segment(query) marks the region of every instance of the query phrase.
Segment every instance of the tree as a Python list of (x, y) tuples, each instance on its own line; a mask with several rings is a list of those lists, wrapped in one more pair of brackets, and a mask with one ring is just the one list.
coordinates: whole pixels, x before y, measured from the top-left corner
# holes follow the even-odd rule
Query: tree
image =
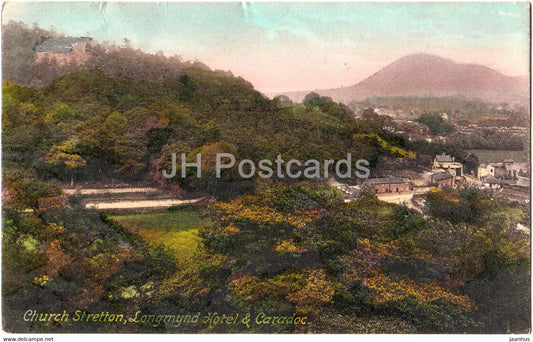
[(303, 100), (302, 103), (307, 105), (316, 106), (320, 106), (332, 101), (333, 100), (329, 97), (321, 96), (317, 93), (315, 92), (310, 92), (312, 93), (307, 94)]
[(427, 114), (423, 115), (418, 119), (416, 121), (427, 126), (434, 134), (440, 134), (447, 135), (455, 131), (455, 127), (451, 124), (446, 123), (442, 116), (436, 113), (432, 114)]
[(45, 162), (50, 164), (57, 165), (64, 165), (70, 172), (70, 185), (73, 186), (74, 182), (74, 169), (86, 164), (86, 161), (82, 157), (77, 154), (73, 154), (74, 146), (73, 141), (67, 141), (62, 144), (53, 146), (45, 157)]
[(275, 97), (274, 96), (274, 101), (276, 101), (279, 105), (281, 107), (291, 107), (295, 104), (294, 103), (288, 96), (284, 95), (279, 95)]
[(51, 191), (49, 187), (45, 182), (38, 180), (31, 180), (22, 186), (22, 190), (27, 202), (31, 207), (36, 208), (38, 207), (38, 199), (43, 197), (47, 197), (51, 195)]

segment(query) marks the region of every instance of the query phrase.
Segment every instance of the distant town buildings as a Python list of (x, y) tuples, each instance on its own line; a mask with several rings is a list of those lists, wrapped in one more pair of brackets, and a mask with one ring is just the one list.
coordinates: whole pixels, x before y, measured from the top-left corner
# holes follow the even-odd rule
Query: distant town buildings
[(444, 153), (440, 155), (436, 155), (433, 162), (433, 169), (444, 170), (442, 171), (447, 171), (451, 174), (457, 179), (463, 176), (463, 166), (460, 162), (456, 162), (454, 157), (453, 157)]
[(477, 170), (477, 178), (481, 180), (482, 179), (489, 176), (494, 176), (494, 168), (492, 165), (484, 163), (480, 163)]
[(520, 163), (516, 162), (515, 163), (513, 159), (506, 159), (508, 160), (504, 160), (503, 164), (504, 164), (507, 171), (507, 177), (518, 178), (519, 175), (523, 173), (527, 173), (528, 169), (528, 167), (527, 163)]
[(477, 173), (477, 179), (483, 180), (488, 177), (493, 177), (500, 180), (511, 179), (517, 179), (521, 175), (527, 173), (528, 169), (526, 163), (520, 163), (514, 162), (511, 158), (500, 163), (483, 163), (478, 166)]
[(40, 38), (33, 48), (36, 54), (36, 62), (39, 63), (48, 60), (53, 60), (59, 64), (65, 64), (74, 63), (79, 64), (87, 61), (90, 56), (92, 38), (86, 37), (40, 37)]
[(500, 189), (504, 186), (506, 185), (511, 186), (516, 184), (516, 180), (512, 179), (499, 179), (492, 176), (489, 176), (484, 178), (483, 183), (488, 187), (491, 189)]
[(442, 172), (435, 173), (431, 175), (430, 176), (430, 182), (438, 186), (439, 187), (452, 187), (455, 183), (455, 178), (450, 172), (446, 171), (442, 171)]
[(376, 194), (385, 194), (389, 193), (394, 194), (400, 194), (410, 192), (412, 189), (412, 184), (409, 178), (401, 177), (386, 177), (382, 178), (374, 178), (368, 179), (366, 183), (368, 184), (372, 192)]
[(530, 184), (528, 164), (515, 162), (511, 159), (507, 159), (502, 162), (492, 163), (483, 163), (478, 166), (477, 173), (477, 178), (482, 181), (483, 185), (487, 188), (494, 190), (496, 190), (510, 198), (518, 200), (528, 200)]

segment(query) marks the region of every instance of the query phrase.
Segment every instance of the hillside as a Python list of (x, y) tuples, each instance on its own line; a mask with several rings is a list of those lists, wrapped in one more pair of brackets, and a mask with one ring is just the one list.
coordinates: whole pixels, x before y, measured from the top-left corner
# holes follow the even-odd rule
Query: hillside
[[(26, 88), (8, 81), (3, 84), (2, 148), (3, 212), (2, 261), (3, 329), (10, 332), (99, 333), (495, 333), (529, 331), (529, 237), (516, 232), (517, 224), (528, 225), (530, 207), (508, 202), (478, 189), (432, 189), (425, 199), (428, 210), (423, 214), (364, 193), (353, 202), (344, 202), (340, 191), (323, 181), (285, 178), (241, 178), (234, 169), (224, 169), (220, 178), (215, 178), (214, 156), (220, 152), (232, 153), (237, 161), (282, 158), (286, 160), (338, 160), (352, 154), (352, 160), (365, 159), (377, 167), (383, 159), (413, 161), (421, 153), (452, 152), (432, 143), (411, 144), (385, 130), (386, 121), (369, 110), (360, 119), (346, 106), (312, 93), (302, 105), (288, 105), (264, 98), (249, 82), (226, 73), (186, 67), (177, 79), (161, 83), (109, 76), (101, 70), (83, 70), (59, 77), (43, 88)], [(208, 205), (197, 204), (141, 213), (112, 213), (85, 208), (81, 196), (61, 197), (61, 186), (86, 182), (135, 183), (139, 180), (173, 190), (210, 194), (214, 200)], [(189, 163), (199, 151), (202, 155), (202, 177), (162, 179), (160, 169), (170, 169), (170, 154), (185, 153)], [(71, 315), (68, 321), (43, 320), (37, 313), (63, 313)], [(30, 322), (21, 318), (33, 312), (40, 318)], [(218, 317), (235, 320), (236, 324), (222, 324)], [(182, 318), (199, 317), (198, 322)], [(247, 314), (252, 320), (241, 323)]]
[(125, 78), (112, 79), (99, 70), (84, 70), (57, 78), (46, 87), (38, 89), (25, 88), (6, 81), (3, 88), (3, 160), (8, 170), (5, 181), (15, 187), (20, 186), (20, 178), (15, 170), (32, 169), (48, 178), (77, 181), (122, 179), (126, 181), (151, 181), (161, 185), (169, 183), (161, 176), (160, 169), (169, 169), (171, 153), (187, 153), (191, 162), (198, 151), (207, 159), (203, 172), (211, 171), (209, 176), (204, 174), (201, 181), (193, 178), (174, 179), (171, 183), (187, 190), (206, 192), (216, 196), (232, 197), (254, 184), (228, 171), (220, 180), (216, 179), (209, 164), (219, 152), (233, 153), (237, 161), (247, 159), (258, 161), (264, 159), (274, 160), (279, 153), (285, 159), (306, 160), (310, 158), (339, 160), (351, 153), (354, 159), (367, 159), (373, 167), (380, 156), (403, 157), (410, 154), (403, 148), (403, 142), (367, 120), (354, 120), (354, 113), (345, 106), (328, 100), (292, 108), (281, 108), (277, 102), (266, 99), (246, 81), (221, 72), (216, 72), (195, 68), (187, 68), (177, 80), (161, 83), (144, 82)]
[[(317, 92), (339, 102), (348, 103), (372, 96), (425, 96), (438, 97), (461, 96), (468, 99), (479, 99), (493, 103), (507, 102), (516, 103), (525, 103), (528, 99), (528, 77), (512, 77), (504, 75), (490, 68), (474, 64), (460, 64), (448, 59), (426, 54), (412, 54), (399, 59), (360, 82), (352, 86), (341, 88), (320, 90)], [(295, 101), (301, 101), (307, 92), (296, 92), (285, 94)]]
[[(430, 190), (419, 198), (426, 205), (423, 213), (381, 200), (363, 187), (359, 197), (346, 203), (340, 190), (324, 180), (338, 168), (325, 162), (352, 156), (352, 166), (357, 167), (357, 159), (367, 159), (372, 174), (391, 165), (390, 174), (401, 167), (411, 171), (429, 167), (435, 153), (449, 153), (466, 164), (468, 155), (452, 146), (420, 141), (407, 141), (387, 130), (387, 119), (366, 108), (359, 118), (349, 107), (318, 94), (308, 94), (303, 104), (266, 98), (244, 79), (202, 67), (192, 67), (125, 47), (102, 55), (102, 64), (56, 77), (42, 69), (46, 86), (32, 88), (6, 79), (2, 85), (2, 329), (10, 333), (365, 333), (528, 333), (530, 329), (530, 235), (523, 231), (530, 226), (530, 203), (510, 202), (494, 193), (474, 188)], [(215, 155), (228, 152), (239, 162), (281, 159), (314, 160), (324, 165), (315, 175), (290, 177), (290, 168), (265, 178), (251, 171), (246, 178), (234, 166), (216, 176)], [(205, 201), (155, 210), (137, 206), (126, 213), (114, 200), (126, 201), (167, 199), (181, 194), (205, 196)], [(173, 152), (192, 164), (201, 153), (201, 178), (188, 168), (186, 177), (163, 178), (161, 171), (171, 169)], [(78, 188), (83, 184), (103, 184), (101, 189)], [(127, 183), (134, 189), (115, 186)], [(303, 166), (295, 162), (293, 171)]]

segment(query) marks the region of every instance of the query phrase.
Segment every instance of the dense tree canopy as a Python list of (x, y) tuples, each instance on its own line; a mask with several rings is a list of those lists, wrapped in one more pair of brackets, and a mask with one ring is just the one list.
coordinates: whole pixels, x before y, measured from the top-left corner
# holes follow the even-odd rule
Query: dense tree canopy
[[(425, 198), (426, 213), (382, 201), (364, 190), (355, 201), (345, 203), (339, 190), (320, 179), (242, 178), (229, 168), (217, 179), (213, 158), (218, 153), (232, 153), (237, 161), (269, 159), (342, 160), (350, 153), (353, 161), (366, 158), (374, 168), (383, 158), (396, 161), (445, 152), (452, 153), (470, 169), (477, 167), (477, 159), (450, 146), (408, 141), (385, 130), (386, 119), (367, 107), (358, 119), (348, 107), (311, 92), (300, 105), (282, 97), (269, 101), (242, 78), (160, 55), (151, 55), (126, 47), (95, 45), (91, 64), (74, 72), (38, 66), (34, 78), (26, 78), (32, 68), (27, 40), (46, 33), (36, 27), (30, 30), (22, 24), (10, 23), (4, 29), (4, 70), (9, 70), (2, 88), (3, 215), (2, 256), (2, 293), (5, 330), (17, 332), (119, 332), (392, 333), (528, 333), (530, 328), (530, 240), (516, 225), (529, 222), (530, 205), (513, 203), (480, 189), (431, 189)], [(74, 181), (110, 182), (117, 179), (130, 182), (149, 181), (168, 187), (210, 195), (211, 204), (176, 208), (149, 215), (183, 219), (193, 214), (201, 224), (190, 236), (193, 241), (189, 257), (164, 242), (182, 222), (171, 221), (166, 232), (157, 219), (150, 229), (145, 221), (133, 232), (101, 212), (85, 209), (78, 196), (71, 196), (67, 206), (60, 187)], [(119, 312), (129, 317), (194, 313), (212, 319), (214, 314), (261, 316), (260, 324), (204, 324), (178, 325), (145, 320), (125, 325), (31, 321), (20, 320), (27, 308), (42, 311), (76, 308), (92, 313), (107, 311)], [(194, 162), (196, 153), (202, 153), (203, 178), (197, 179), (189, 169), (187, 178), (163, 179), (160, 170), (171, 168), (171, 153), (185, 154), (186, 162)], [(276, 318), (284, 324), (270, 324)]]

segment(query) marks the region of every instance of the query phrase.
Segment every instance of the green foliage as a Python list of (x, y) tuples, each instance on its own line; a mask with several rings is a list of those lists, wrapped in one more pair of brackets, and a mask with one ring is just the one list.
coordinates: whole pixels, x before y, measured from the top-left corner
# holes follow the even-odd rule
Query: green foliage
[(427, 204), (430, 209), (432, 214), (435, 216), (443, 218), (455, 223), (460, 222), (469, 222), (473, 220), (473, 216), (472, 209), (466, 199), (462, 198), (458, 192), (451, 189), (438, 189), (432, 188), (429, 192), (426, 200)]
[(225, 285), (227, 279), (231, 274), (231, 270), (214, 265), (204, 265), (200, 270), (200, 276), (204, 281), (208, 283), (211, 288), (219, 288)]
[(429, 166), (435, 155), (444, 153), (455, 157), (457, 161), (463, 164), (465, 171), (470, 172), (476, 172), (479, 164), (479, 160), (476, 155), (472, 154), (452, 145), (429, 142), (425, 140), (418, 140), (406, 143), (406, 148), (414, 152), (418, 155), (425, 155), (428, 159), (426, 166)]
[(454, 125), (446, 123), (440, 114), (435, 113), (433, 114), (427, 114), (423, 115), (419, 118), (416, 121), (427, 126), (434, 134), (438, 134), (447, 135), (455, 131)]
[(302, 102), (302, 103), (306, 105), (317, 106), (324, 105), (332, 101), (331, 98), (327, 97), (320, 96), (318, 93), (312, 92), (305, 96)]
[(234, 235), (232, 240), (235, 241), (229, 246), (243, 246), (239, 249), (233, 250), (231, 254), (240, 256), (239, 264), (245, 272), (259, 275), (274, 274), (288, 267), (295, 258), (294, 256), (275, 252), (272, 249), (272, 245), (287, 239), (293, 235), (294, 227), (286, 223), (263, 224), (259, 225), (242, 220), (235, 222), (235, 226), (241, 230), (241, 234)]
[(469, 149), (492, 150), (515, 151), (523, 151), (526, 143), (528, 142), (522, 137), (505, 132), (499, 132), (495, 130), (486, 130), (476, 130), (468, 134), (458, 133), (450, 137), (448, 143), (458, 149)]
[(145, 258), (144, 262), (150, 271), (152, 275), (160, 277), (167, 277), (171, 275), (176, 272), (177, 268), (177, 260), (174, 251), (169, 248), (162, 246), (157, 246), (149, 250)]
[[(176, 55), (167, 57), (160, 53), (152, 54), (133, 48), (127, 43), (120, 46), (105, 43), (101, 44), (95, 41), (91, 41), (91, 54), (88, 61), (81, 63), (72, 63), (58, 64), (51, 61), (36, 62), (34, 48), (40, 37), (59, 36), (54, 30), (49, 31), (39, 28), (35, 23), (31, 28), (21, 22), (10, 21), (7, 25), (1, 25), (4, 36), (2, 47), (2, 53), (5, 57), (2, 70), (5, 79), (27, 86), (44, 86), (59, 76), (77, 71), (81, 69), (99, 69), (107, 76), (114, 78), (123, 77), (136, 80), (148, 80), (152, 82), (162, 82), (177, 79), (184, 68), (191, 67), (207, 69), (202, 63), (198, 62), (183, 61), (181, 57)], [(128, 96), (124, 96), (125, 102), (128, 102)]]
[[(97, 313), (110, 306), (118, 312), (245, 312), (278, 315), (307, 314), (313, 322), (307, 330), (290, 324), (280, 327), (262, 326), (252, 332), (498, 332), (527, 332), (530, 314), (529, 241), (515, 231), (516, 223), (528, 224), (529, 207), (510, 204), (477, 189), (432, 189), (426, 200), (430, 212), (421, 214), (364, 193), (353, 202), (344, 203), (341, 192), (322, 181), (239, 179), (233, 170), (225, 170), (220, 179), (215, 178), (214, 157), (218, 152), (231, 152), (237, 159), (293, 159), (343, 159), (350, 152), (354, 161), (363, 157), (375, 165), (381, 157), (400, 159), (450, 153), (472, 170), (477, 167), (477, 158), (460, 151), (462, 140), (456, 137), (455, 147), (423, 142), (408, 142), (385, 131), (386, 119), (375, 114), (373, 98), (357, 105), (363, 116), (357, 120), (350, 108), (312, 92), (297, 106), (282, 96), (270, 101), (241, 78), (171, 57), (146, 54), (126, 46), (109, 46), (107, 50), (96, 44), (89, 70), (74, 71), (48, 65), (34, 66), (28, 56), (29, 41), (46, 32), (10, 22), (4, 29), (4, 77), (19, 83), (3, 83), (3, 176), (11, 202), (3, 205), (2, 266), (6, 329), (26, 331), (9, 317), (21, 317), (28, 306), (44, 312), (51, 307), (86, 307)], [(152, 180), (160, 182), (159, 172), (168, 167), (171, 153), (186, 153), (188, 163), (201, 151), (203, 177), (197, 180), (190, 169), (186, 178), (169, 180), (171, 186), (214, 195), (217, 201), (203, 212), (191, 207), (139, 214), (108, 216), (82, 209), (80, 199), (71, 197), (71, 207), (54, 208), (36, 213), (26, 207), (37, 208), (39, 198), (60, 195), (55, 180), (66, 180), (75, 174), (78, 180)], [(454, 115), (483, 108), (479, 103), (449, 99), (408, 99), (391, 99), (390, 106), (432, 105), (431, 112), (450, 105)], [(437, 115), (426, 115), (419, 119), (437, 133), (448, 134), (452, 129)], [(31, 329), (56, 329), (60, 332), (96, 329), (88, 326), (36, 325)], [(428, 302), (404, 296), (426, 289), (437, 300)], [(442, 296), (479, 305), (470, 312), (444, 300)], [(143, 327), (139, 331), (175, 332), (171, 326)], [(206, 332), (243, 332), (235, 327), (205, 328)], [(106, 333), (122, 327), (97, 326)], [(22, 88), (44, 83), (49, 85), (39, 88)]]
[(198, 247), (200, 241), (196, 231), (204, 225), (209, 223), (209, 219), (202, 219), (198, 211), (190, 208), (185, 208), (180, 210), (174, 210), (167, 212), (159, 212), (139, 214), (120, 215), (111, 217), (115, 220), (128, 232), (139, 236), (152, 246), (162, 245), (172, 250), (178, 259), (183, 259), (192, 256)]
[(416, 255), (432, 255), (436, 256), (449, 257), (465, 246), (471, 235), (474, 228), (464, 224), (452, 224), (448, 221), (431, 218), (428, 222), (424, 224), (417, 229), (403, 235), (399, 239), (400, 245), (399, 250), (402, 254), (407, 256)]
[[(234, 154), (238, 162), (245, 158), (257, 161), (263, 159), (274, 160), (279, 153), (285, 161), (292, 159), (341, 160), (350, 152), (354, 161), (365, 158), (375, 164), (381, 154), (402, 158), (413, 155), (403, 147), (404, 142), (385, 132), (382, 125), (374, 125), (369, 119), (357, 120), (349, 109), (328, 99), (315, 99), (304, 105), (282, 108), (277, 101), (270, 101), (254, 90), (250, 83), (226, 73), (209, 71), (201, 68), (184, 68), (178, 77), (165, 83), (152, 83), (141, 80), (106, 77), (104, 72), (97, 70), (82, 70), (57, 78), (46, 87), (39, 89), (27, 89), (11, 83), (4, 84), (4, 149), (7, 162), (15, 162), (21, 156), (16, 153), (24, 150), (26, 162), (38, 170), (46, 169), (48, 177), (73, 180), (75, 173), (77, 181), (84, 181), (96, 174), (105, 179), (121, 177), (126, 180), (148, 179), (164, 168), (169, 169), (171, 153), (187, 153), (190, 162), (197, 152), (206, 153), (216, 145), (222, 151)], [(221, 179), (215, 178), (214, 170), (204, 170), (201, 180), (192, 176), (193, 169), (188, 169), (188, 176), (184, 179), (179, 178), (170, 181), (190, 191), (208, 192), (223, 200), (235, 197), (255, 187), (257, 179), (243, 180), (231, 170), (225, 170)]]
[(274, 184), (266, 190), (257, 191), (258, 195), (254, 198), (256, 203), (260, 205), (266, 205), (275, 208), (278, 212), (285, 213), (293, 212), (299, 210), (313, 208), (330, 204), (339, 203), (342, 199), (342, 194), (335, 188), (320, 182), (307, 181), (304, 181), (288, 186), (282, 183)]
[(38, 208), (38, 199), (40, 198), (53, 196), (59, 194), (60, 190), (54, 187), (50, 187), (47, 183), (39, 180), (31, 180), (27, 182), (22, 186), (22, 191), (25, 198), (26, 199), (25, 204), (26, 204), (33, 208)]
[(485, 330), (507, 334), (511, 332), (522, 333), (527, 333), (530, 328), (530, 320), (531, 310), (530, 303), (531, 299), (530, 270), (529, 262), (511, 263), (504, 262), (500, 257), (493, 254), (485, 257), (485, 271), (481, 276), (471, 280), (465, 284), (464, 291), (479, 304), (479, 308), (475, 313), (475, 318), (484, 324)]
[(197, 229), (210, 221), (208, 220), (202, 219), (199, 212), (194, 208), (187, 208), (174, 209), (167, 212), (143, 213), (120, 215), (110, 217), (115, 220), (124, 227), (127, 227), (131, 232), (137, 233), (143, 230), (160, 230), (170, 232), (179, 232), (193, 229)]
[(523, 214), (521, 210), (515, 210), (495, 200), (489, 193), (479, 189), (471, 188), (465, 188), (459, 191), (448, 189), (437, 189), (433, 188), (429, 191), (426, 202), (433, 215), (450, 221), (455, 223), (460, 222), (475, 223), (489, 225), (499, 222), (493, 226), (507, 227), (507, 229), (514, 224), (519, 222)]
[(284, 107), (290, 107), (294, 106), (294, 104), (293, 102), (288, 96), (284, 95), (279, 95), (275, 97), (274, 100), (278, 102), (279, 106), (283, 108)]
[(320, 111), (337, 120), (344, 121), (348, 120), (354, 116), (353, 112), (346, 106), (341, 104), (336, 103), (329, 97), (321, 96), (313, 91), (305, 96), (302, 102), (306, 106), (308, 110), (314, 108), (320, 109)]
[(360, 236), (385, 241), (389, 241), (397, 238), (406, 232), (415, 229), (424, 224), (420, 215), (414, 212), (405, 209), (379, 200), (372, 194), (364, 193), (354, 201), (333, 207), (330, 216), (339, 224), (343, 224), (351, 226)]
[(324, 216), (317, 224), (318, 230), (324, 238), (323, 242), (319, 245), (319, 250), (323, 257), (330, 258), (339, 255), (344, 254), (353, 249), (357, 246), (357, 238), (359, 235), (358, 231), (355, 226), (346, 223), (338, 222), (333, 218), (329, 216)]
[(361, 284), (357, 283), (348, 289), (339, 294), (336, 294), (333, 299), (334, 304), (337, 308), (343, 312), (351, 313), (364, 314), (373, 314), (376, 310), (376, 305), (369, 291), (366, 287)]
[(46, 264), (47, 260), (45, 255), (39, 251), (38, 241), (33, 236), (25, 234), (27, 235), (20, 235), (16, 241), (14, 236), (6, 236), (3, 240), (2, 263), (5, 273), (28, 273)]
[(444, 280), (444, 273), (440, 266), (422, 259), (404, 259), (390, 256), (386, 256), (382, 262), (383, 269), (386, 275), (390, 277), (408, 277), (415, 280), (428, 282), (433, 281), (439, 281)]
[(155, 153), (159, 152), (166, 143), (171, 135), (172, 132), (168, 129), (156, 128), (151, 128), (147, 133), (147, 137), (148, 141), (147, 145), (149, 153)]
[(411, 322), (417, 327), (417, 331), (421, 333), (461, 333), (471, 332), (479, 324), (467, 315), (462, 312), (454, 305), (444, 300), (438, 300), (427, 303), (423, 303), (416, 299), (408, 297), (399, 301), (386, 304), (382, 310), (398, 313), (402, 318)]

